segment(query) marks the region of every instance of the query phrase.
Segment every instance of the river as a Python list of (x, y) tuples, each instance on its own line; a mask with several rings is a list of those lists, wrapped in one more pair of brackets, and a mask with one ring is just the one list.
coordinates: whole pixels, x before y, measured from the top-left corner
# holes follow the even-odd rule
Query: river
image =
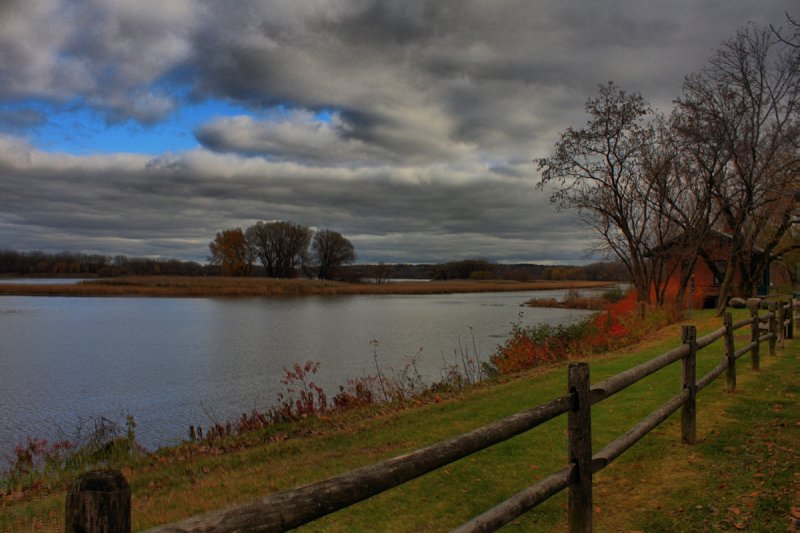
[(375, 354), (384, 373), (403, 366), (416, 353), (419, 372), (428, 380), (439, 379), (443, 365), (456, 362), (454, 351), (465, 348), (485, 361), (508, 335), (513, 322), (521, 320), (524, 325), (569, 323), (587, 315), (586, 311), (520, 307), (529, 297), (562, 297), (565, 291), (405, 296), (331, 296), (282, 298), (109, 298), (0, 297), (0, 458), (29, 436), (52, 439), (74, 437), (77, 427), (88, 429), (99, 416), (122, 422), (126, 414), (135, 416), (137, 440), (149, 450), (185, 439), (189, 424), (208, 425), (212, 416), (221, 421), (273, 405), (282, 385), (283, 368), (308, 359), (322, 363), (315, 379), (332, 396), (347, 378), (375, 372)]

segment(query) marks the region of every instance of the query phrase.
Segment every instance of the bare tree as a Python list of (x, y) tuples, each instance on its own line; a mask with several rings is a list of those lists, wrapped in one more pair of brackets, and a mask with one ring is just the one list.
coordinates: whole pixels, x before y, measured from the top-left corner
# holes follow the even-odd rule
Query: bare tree
[[(786, 17), (789, 27), (789, 28), (786, 32), (782, 27), (776, 28), (770, 24), (770, 29), (782, 43), (795, 48), (800, 48), (800, 22), (788, 13), (786, 13)], [(790, 34), (787, 32), (793, 32)]]
[[(714, 175), (713, 184), (713, 200), (720, 217), (721, 229), (732, 235), (732, 244), (720, 290), (719, 307), (720, 313), (732, 292), (749, 297), (780, 249), (779, 244), (793, 222), (796, 205), (790, 193), (798, 188), (798, 155), (800, 124), (800, 72), (797, 67), (799, 49), (781, 42), (772, 31), (751, 24), (739, 30), (735, 37), (723, 43), (700, 73), (686, 77), (681, 98), (677, 101), (678, 111), (683, 117), (683, 134), (697, 146), (695, 165)], [(709, 267), (716, 271), (716, 266), (709, 261)]]
[(319, 279), (328, 279), (333, 275), (336, 268), (344, 264), (353, 262), (357, 256), (351, 242), (339, 233), (331, 230), (322, 230), (315, 233), (311, 245), (315, 266), (316, 274)]
[(570, 128), (562, 134), (551, 157), (537, 160), (541, 176), (539, 187), (554, 186), (550, 200), (560, 208), (576, 208), (582, 220), (598, 238), (598, 248), (609, 251), (621, 261), (630, 275), (641, 301), (649, 302), (651, 285), (654, 280), (654, 251), (665, 241), (671, 229), (670, 219), (661, 210), (666, 204), (653, 199), (663, 175), (669, 172), (672, 156), (659, 146), (662, 131), (655, 126), (655, 117), (648, 103), (638, 93), (628, 93), (611, 83), (599, 86), (599, 96), (586, 101), (586, 110), (591, 118), (583, 129)]
[(704, 141), (713, 133), (713, 126), (701, 125), (695, 116), (678, 107), (671, 116), (670, 124), (671, 138), (676, 152), (672, 172), (668, 175), (658, 196), (670, 204), (669, 215), (680, 230), (668, 248), (677, 253), (678, 258), (670, 262), (675, 267), (680, 266), (677, 302), (681, 307), (685, 300), (691, 276), (720, 214), (714, 204), (714, 191), (726, 172), (727, 164), (726, 151), (718, 146), (710, 145)]
[(307, 257), (307, 251), (311, 238), (311, 230), (307, 227), (287, 221), (264, 222), (260, 221), (249, 227), (245, 233), (248, 245), (264, 266), (267, 276), (279, 278), (288, 278), (294, 276), (295, 268), (303, 264)]

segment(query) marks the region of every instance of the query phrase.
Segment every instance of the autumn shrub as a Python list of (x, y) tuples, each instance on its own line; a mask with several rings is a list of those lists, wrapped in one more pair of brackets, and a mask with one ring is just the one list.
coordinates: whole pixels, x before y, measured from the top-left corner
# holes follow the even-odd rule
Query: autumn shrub
[(511, 335), (497, 350), (490, 358), (490, 362), (497, 372), (504, 374), (513, 373), (545, 364), (561, 361), (569, 357), (570, 349), (585, 337), (593, 331), (593, 324), (588, 319), (568, 326), (543, 324), (528, 328), (523, 327), (519, 322), (512, 325)]
[[(681, 316), (680, 310), (675, 306), (668, 305), (648, 308), (643, 314), (635, 292), (629, 291), (620, 297), (616, 290), (603, 295), (604, 309), (585, 320), (568, 326), (543, 324), (530, 328), (524, 328), (518, 323), (512, 325), (511, 335), (490, 358), (490, 366), (500, 373), (514, 373), (531, 368), (567, 359), (573, 354), (584, 355), (608, 351), (638, 342), (646, 335), (667, 324), (679, 320)], [(566, 300), (578, 301), (578, 296), (568, 294)]]
[(587, 352), (597, 353), (618, 348), (635, 343), (654, 331), (681, 318), (683, 312), (674, 304), (666, 304), (659, 306), (642, 307), (638, 302), (636, 291), (628, 291), (623, 298), (610, 304), (605, 311), (594, 316), (595, 333), (585, 338), (584, 347)]

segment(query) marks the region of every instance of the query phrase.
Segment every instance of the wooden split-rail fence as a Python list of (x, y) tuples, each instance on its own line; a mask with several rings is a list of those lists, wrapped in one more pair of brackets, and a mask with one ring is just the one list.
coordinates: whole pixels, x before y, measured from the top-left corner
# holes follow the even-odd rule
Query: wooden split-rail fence
[[(759, 315), (759, 299), (749, 299), (750, 317), (734, 323), (730, 313), (724, 314), (724, 326), (698, 339), (694, 325), (683, 326), (681, 345), (646, 362), (590, 386), (589, 367), (586, 363), (571, 363), (568, 367), (568, 394), (461, 435), (404, 455), (360, 468), (326, 480), (151, 529), (149, 533), (186, 532), (265, 532), (289, 530), (356, 503), (534, 428), (566, 412), (568, 419), (568, 466), (552, 474), (457, 528), (457, 532), (479, 532), (496, 530), (563, 490), (568, 488), (568, 519), (571, 532), (592, 532), (592, 477), (680, 408), (682, 442), (692, 445), (696, 439), (696, 395), (724, 373), (729, 393), (736, 389), (736, 360), (749, 353), (753, 370), (758, 370), (762, 343), (768, 343), (769, 354), (774, 355), (777, 343), (794, 337), (794, 304), (781, 302), (770, 302), (767, 314)], [(678, 360), (682, 365), (682, 390), (618, 438), (596, 453), (591, 448), (591, 407)], [(131, 527), (130, 488), (121, 473), (114, 471), (98, 471), (79, 476), (68, 494), (66, 504), (66, 529), (67, 533), (88, 532), (129, 532)], [(696, 379), (696, 353), (721, 339), (724, 343), (725, 355), (712, 372)], [(737, 349), (734, 344), (734, 331), (749, 327), (750, 342)]]

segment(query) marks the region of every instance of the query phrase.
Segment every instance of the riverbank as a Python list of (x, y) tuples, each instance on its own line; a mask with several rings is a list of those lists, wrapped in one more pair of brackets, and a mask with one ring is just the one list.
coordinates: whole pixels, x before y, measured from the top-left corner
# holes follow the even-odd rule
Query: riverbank
[[(601, 531), (646, 531), (693, 530), (699, 524), (726, 529), (758, 527), (760, 531), (785, 531), (792, 505), (793, 472), (796, 468), (800, 409), (796, 396), (800, 342), (794, 340), (776, 357), (761, 357), (761, 372), (755, 373), (744, 363), (740, 365), (737, 394), (726, 395), (722, 379), (705, 389), (698, 397), (698, 445), (680, 446), (679, 415), (674, 416), (595, 478), (596, 528)], [(187, 444), (120, 464), (132, 487), (134, 529), (141, 529), (312, 482), (457, 435), (563, 394), (566, 369), (561, 365), (520, 374), (405, 408), (373, 408), (357, 410), (250, 435), (247, 443), (233, 439), (215, 445)], [(354, 531), (382, 529), (391, 531), (448, 530), (564, 465), (566, 453), (565, 422), (562, 416), (533, 431), (304, 527), (308, 531)], [(680, 369), (674, 365), (592, 409), (596, 448), (605, 445), (674, 393)], [(61, 531), (67, 477), (20, 493), (12, 493), (0, 499), (0, 531)], [(634, 347), (599, 356), (591, 361), (592, 383), (649, 359), (679, 343), (680, 325), (669, 326)], [(565, 495), (561, 494), (515, 523), (523, 530), (564, 531)], [(715, 366), (722, 354), (721, 342), (699, 353), (697, 374), (701, 376)], [(697, 312), (691, 316), (701, 335), (720, 326), (710, 312)]]
[(614, 284), (606, 282), (572, 281), (546, 281), (520, 282), (496, 280), (408, 281), (377, 284), (369, 283), (350, 283), (323, 280), (213, 277), (145, 276), (88, 280), (75, 284), (4, 284), (0, 278), (0, 295), (29, 296), (69, 296), (92, 297), (112, 296), (193, 297), (259, 297), (282, 296), (337, 295), (415, 295), (484, 292), (500, 292), (565, 289), (583, 289), (604, 287)]

